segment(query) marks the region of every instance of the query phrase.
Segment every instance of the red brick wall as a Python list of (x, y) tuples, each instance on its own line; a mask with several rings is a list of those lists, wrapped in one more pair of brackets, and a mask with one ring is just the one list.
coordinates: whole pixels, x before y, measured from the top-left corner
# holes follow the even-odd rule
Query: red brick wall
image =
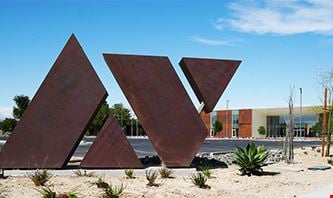
[[(239, 126), (238, 137), (251, 137), (252, 135), (252, 110), (250, 109), (241, 109), (243, 110), (239, 110)], [(222, 111), (217, 111), (217, 118), (223, 125), (223, 130), (216, 136), (219, 137), (227, 137), (231, 138), (232, 136), (232, 110), (228, 110), (228, 123), (226, 123), (227, 121), (227, 111), (225, 110), (220, 110)], [(210, 134), (209, 129), (210, 131), (210, 116), (209, 112), (208, 114), (201, 112), (200, 115), (207, 129), (207, 136), (208, 138)]]
[[(221, 123), (222, 121), (223, 126), (223, 130), (220, 132), (219, 137), (231, 137), (232, 131), (231, 125), (232, 119), (232, 111), (230, 110), (227, 111), (225, 110), (221, 111), (217, 111), (217, 118)], [(227, 115), (228, 117), (228, 124), (227, 121)]]
[(243, 110), (239, 110), (239, 134), (238, 132), (239, 137), (251, 137), (252, 135), (252, 110), (250, 109), (241, 109)]

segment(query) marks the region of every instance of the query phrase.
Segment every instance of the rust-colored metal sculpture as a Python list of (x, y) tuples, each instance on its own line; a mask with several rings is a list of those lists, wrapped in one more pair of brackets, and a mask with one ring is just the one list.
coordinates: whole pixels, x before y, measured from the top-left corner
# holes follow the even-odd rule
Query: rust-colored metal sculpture
[(206, 136), (206, 129), (199, 115), (185, 90), (181, 82), (167, 57), (126, 55), (104, 54), (104, 58), (121, 88), (136, 114), (162, 161), (169, 167), (184, 167), (189, 166), (204, 140)]
[(206, 113), (212, 112), (219, 99), (236, 71), (241, 62), (237, 60), (227, 60), (211, 59), (189, 58), (183, 58), (179, 63), (184, 73), (196, 95), (200, 102), (204, 102), (204, 109)]
[(113, 115), (109, 115), (109, 116), (98, 134), (96, 139), (92, 145), (82, 161), (80, 166), (83, 168), (141, 168), (143, 167), (141, 163), (137, 157), (133, 149), (129, 143), (125, 135), (124, 136), (124, 131), (120, 128), (119, 124)]
[(52, 67), (15, 129), (2, 149), (0, 155), (0, 168), (63, 168), (67, 163), (71, 157), (83, 136), (90, 121), (100, 106), (107, 96), (107, 92), (101, 82), (88, 59), (74, 35), (72, 35)]

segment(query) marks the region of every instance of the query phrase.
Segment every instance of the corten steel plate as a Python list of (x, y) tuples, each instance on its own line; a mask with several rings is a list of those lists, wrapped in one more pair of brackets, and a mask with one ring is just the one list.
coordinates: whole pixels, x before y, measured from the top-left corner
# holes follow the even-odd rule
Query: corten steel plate
[(227, 86), (237, 69), (241, 62), (242, 61), (234, 60), (212, 59), (188, 58), (183, 58), (179, 63), (185, 75), (196, 95), (200, 102), (204, 102), (205, 104), (204, 109), (206, 113), (212, 112), (219, 99), (223, 93)]
[(82, 161), (80, 166), (83, 168), (141, 168), (143, 167), (141, 163), (137, 157), (133, 149), (129, 143), (123, 131), (120, 127), (117, 120), (111, 114), (109, 116), (98, 134), (96, 139), (92, 145)]
[(57, 59), (29, 105), (23, 116), (2, 149), (0, 155), (0, 167), (8, 169), (19, 168), (27, 169), (32, 168), (61, 168), (66, 165), (82, 138), (86, 129), (92, 118), (108, 94), (105, 89), (81, 47), (74, 35), (72, 35)]
[(188, 167), (197, 153), (206, 136), (206, 129), (198, 113), (183, 86), (175, 71), (167, 57), (126, 55), (104, 54), (104, 58), (121, 88), (136, 114), (162, 161), (169, 167)]

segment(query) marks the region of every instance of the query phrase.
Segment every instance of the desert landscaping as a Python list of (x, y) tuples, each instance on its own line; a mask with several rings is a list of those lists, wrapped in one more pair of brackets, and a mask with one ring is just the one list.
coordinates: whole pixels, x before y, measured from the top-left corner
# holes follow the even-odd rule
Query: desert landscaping
[[(329, 165), (326, 158), (322, 158), (319, 147), (315, 148), (308, 147), (304, 148), (295, 149), (295, 159), (293, 164), (288, 165), (283, 161), (269, 165), (263, 167), (264, 173), (260, 176), (243, 176), (239, 175), (238, 166), (234, 164), (226, 168), (222, 168), (212, 169), (212, 178), (209, 178), (206, 184), (211, 188), (200, 188), (193, 184), (190, 177), (196, 172), (194, 168), (190, 169), (174, 170), (173, 178), (161, 179), (159, 174), (156, 180), (156, 185), (148, 186), (144, 170), (134, 170), (134, 179), (125, 178), (125, 173), (119, 174), (124, 170), (115, 170), (118, 174), (96, 172), (92, 170), (87, 170), (88, 175), (78, 176), (74, 174), (65, 176), (54, 175), (46, 182), (45, 186), (58, 193), (73, 192), (79, 197), (102, 197), (104, 191), (92, 183), (96, 182), (98, 178), (102, 178), (106, 182), (116, 186), (123, 184), (124, 190), (121, 197), (236, 197), (298, 197), (326, 186), (331, 183), (333, 176), (333, 169), (321, 171), (314, 171), (306, 169), (315, 165)], [(9, 176), (5, 179), (0, 179), (0, 188), (1, 192), (0, 197), (42, 197), (39, 191), (43, 188), (35, 186), (28, 176), (29, 174), (25, 172), (24, 176)], [(151, 167), (148, 169), (153, 169), (156, 167)], [(18, 171), (22, 174), (23, 170)], [(13, 174), (13, 171), (8, 172)]]

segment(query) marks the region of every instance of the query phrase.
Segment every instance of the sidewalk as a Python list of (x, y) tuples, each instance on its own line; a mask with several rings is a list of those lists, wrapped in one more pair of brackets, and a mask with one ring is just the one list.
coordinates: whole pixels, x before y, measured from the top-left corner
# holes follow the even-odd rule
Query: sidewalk
[(331, 184), (331, 185), (324, 188), (319, 189), (317, 190), (304, 195), (300, 196), (300, 198), (330, 198), (330, 195), (333, 195), (333, 184)]

